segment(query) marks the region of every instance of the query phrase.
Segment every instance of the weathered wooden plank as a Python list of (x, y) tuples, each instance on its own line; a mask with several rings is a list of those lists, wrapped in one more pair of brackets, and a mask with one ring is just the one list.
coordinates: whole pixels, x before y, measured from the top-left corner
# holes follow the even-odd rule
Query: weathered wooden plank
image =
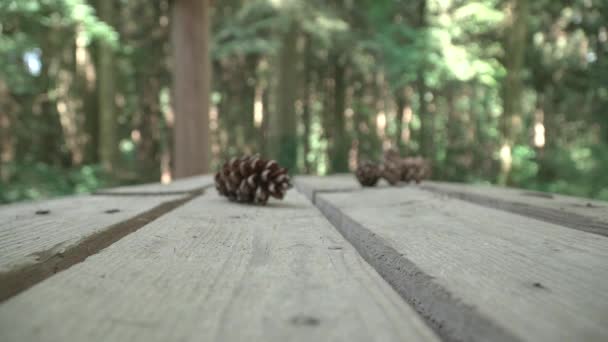
[(67, 340), (106, 341), (398, 341), (438, 340), (414, 311), (398, 295), (356, 252), (307, 200), (295, 191), (290, 191), (283, 202), (274, 202), (265, 207), (240, 205), (229, 202), (210, 191), (140, 229), (86, 260), (48, 279), (0, 305), (0, 341), (63, 341)]
[(94, 253), (183, 202), (185, 196), (135, 197), (76, 196), (47, 201), (10, 205), (0, 207), (0, 300), (6, 299), (62, 269), (66, 268)]
[[(548, 193), (543, 193), (520, 189), (450, 183), (424, 181), (420, 186), (422, 189), (444, 194), (481, 205), (535, 218), (572, 228), (601, 235), (608, 236), (608, 204), (605, 202)], [(296, 187), (314, 202), (313, 193), (354, 191), (362, 189), (352, 175), (335, 175), (329, 177), (307, 176), (298, 176), (295, 180)], [(383, 188), (387, 186), (381, 183), (377, 188)]]
[(453, 183), (428, 182), (421, 185), (425, 189), (442, 193), (488, 207), (491, 207), (531, 217), (608, 237), (608, 203), (548, 193), (536, 192), (527, 190), (486, 186), (475, 186)]
[(403, 188), (373, 189), (354, 193), (325, 193), (317, 195), (317, 205), (359, 251), (364, 258), (430, 321), (434, 323), (444, 338), (469, 341), (508, 340), (512, 338), (533, 341), (608, 341), (608, 238), (481, 206), (411, 187)]
[(314, 194), (317, 192), (356, 191), (362, 188), (352, 174), (338, 174), (323, 177), (317, 176), (311, 176), (303, 175), (294, 177), (294, 186), (309, 199), (314, 202)]
[(126, 195), (130, 196), (137, 195), (141, 196), (150, 195), (170, 195), (194, 193), (202, 190), (213, 185), (213, 175), (208, 175), (204, 175), (180, 179), (179, 179), (167, 184), (157, 183), (153, 183), (104, 189), (97, 191), (96, 194), (107, 195)]

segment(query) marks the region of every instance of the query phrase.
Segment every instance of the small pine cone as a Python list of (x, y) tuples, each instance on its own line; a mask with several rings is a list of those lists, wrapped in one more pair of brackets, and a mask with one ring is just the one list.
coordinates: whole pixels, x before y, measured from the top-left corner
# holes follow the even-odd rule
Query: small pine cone
[(420, 176), (418, 168), (418, 164), (415, 158), (404, 158), (402, 164), (402, 181), (409, 183), (409, 182), (413, 181), (420, 182)]
[(416, 181), (414, 182), (419, 183), (424, 179), (428, 178), (430, 175), (430, 166), (428, 162), (420, 157), (414, 157), (412, 158), (404, 158), (403, 161), (404, 176), (403, 181), (407, 182)]
[(392, 184), (396, 184), (395, 178), (395, 174), (399, 174), (399, 180), (408, 183), (414, 181), (419, 184), (424, 179), (430, 177), (430, 166), (428, 161), (420, 157), (410, 157), (402, 158), (399, 153), (393, 149), (388, 149), (384, 155), (384, 166), (388, 171), (387, 181)]
[(400, 168), (396, 165), (391, 165), (390, 163), (386, 163), (381, 166), (381, 175), (390, 185), (394, 185), (398, 184), (401, 179), (401, 172)]
[(287, 173), (287, 169), (280, 167), (276, 161), (272, 160), (265, 160), (261, 159), (257, 156), (245, 156), (238, 158), (234, 157), (224, 164), (215, 176), (215, 185), (218, 192), (232, 201), (247, 203), (266, 204), (270, 196), (278, 199), (282, 199), (287, 191), (291, 186), (289, 177)]
[(364, 161), (358, 164), (355, 174), (357, 179), (362, 186), (367, 187), (371, 187), (376, 185), (381, 175), (379, 166), (369, 161)]
[(384, 167), (386, 171), (387, 176), (385, 177), (390, 184), (394, 185), (400, 181), (405, 181), (407, 171), (404, 165), (404, 159), (400, 155), (398, 151), (394, 149), (390, 149), (384, 152)]

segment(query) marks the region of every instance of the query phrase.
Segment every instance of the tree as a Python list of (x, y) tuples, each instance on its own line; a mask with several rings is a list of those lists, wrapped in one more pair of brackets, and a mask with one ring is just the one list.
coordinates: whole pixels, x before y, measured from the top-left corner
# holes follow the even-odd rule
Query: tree
[[(99, 158), (102, 165), (108, 172), (115, 166), (118, 146), (117, 131), (117, 119), (115, 103), (115, 86), (114, 81), (115, 69), (113, 48), (110, 44), (102, 43), (99, 50), (98, 83), (99, 131)], [(107, 23), (111, 23), (114, 19), (115, 13), (115, 1), (99, 1), (99, 15), (100, 19)]]
[(523, 119), (522, 104), (523, 80), (523, 67), (527, 36), (528, 14), (529, 7), (528, 0), (510, 0), (507, 6), (507, 25), (504, 38), (504, 48), (505, 52), (504, 61), (504, 66), (506, 70), (506, 75), (503, 87), (503, 100), (502, 129), (503, 143), (500, 151), (502, 164), (501, 169), (501, 173), (498, 180), (500, 184), (505, 184), (509, 182), (508, 180), (511, 169), (512, 157), (512, 150), (518, 135), (521, 131), (520, 125)]
[(268, 130), (268, 145), (269, 155), (277, 160), (282, 165), (290, 170), (296, 170), (298, 158), (295, 104), (297, 98), (296, 85), (297, 72), (295, 65), (295, 61), (297, 57), (296, 42), (298, 35), (297, 27), (295, 22), (288, 23), (288, 28), (283, 36), (279, 52), (277, 57), (278, 73), (278, 77), (276, 85), (275, 106), (275, 110), (271, 113)]
[(174, 177), (180, 178), (207, 172), (209, 168), (209, 107), (210, 75), (211, 70), (208, 46), (209, 40), (209, 0), (175, 0), (173, 4), (172, 36), (174, 48), (173, 70), (174, 74), (173, 101), (175, 115), (174, 138)]

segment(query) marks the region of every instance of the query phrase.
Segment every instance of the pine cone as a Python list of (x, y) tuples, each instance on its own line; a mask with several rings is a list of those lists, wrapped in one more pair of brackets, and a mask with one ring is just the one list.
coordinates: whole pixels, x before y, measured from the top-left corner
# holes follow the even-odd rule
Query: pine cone
[(390, 149), (385, 152), (384, 157), (384, 166), (390, 173), (392, 179), (390, 180), (387, 178), (390, 184), (395, 184), (390, 181), (394, 180), (394, 174), (399, 174), (399, 180), (408, 183), (412, 181), (419, 183), (424, 179), (430, 177), (430, 166), (428, 161), (420, 157), (410, 157), (402, 158), (396, 150)]
[(401, 179), (401, 170), (398, 166), (394, 165), (386, 164), (386, 163), (380, 166), (381, 174), (382, 178), (383, 178), (391, 185), (396, 185)]
[(224, 164), (220, 170), (215, 174), (215, 185), (218, 192), (232, 201), (247, 203), (266, 204), (270, 196), (280, 199), (284, 197), (285, 193), (291, 186), (289, 176), (286, 168), (281, 168), (275, 160), (265, 160), (261, 159), (257, 156), (245, 156), (238, 158), (234, 157)]
[(420, 157), (415, 157), (413, 158), (404, 158), (402, 164), (402, 181), (409, 182), (414, 181), (417, 183), (419, 183), (424, 179), (430, 176), (430, 167), (426, 161)]
[(362, 186), (369, 187), (376, 185), (381, 175), (381, 172), (379, 166), (369, 161), (364, 161), (358, 164), (355, 174), (357, 179)]

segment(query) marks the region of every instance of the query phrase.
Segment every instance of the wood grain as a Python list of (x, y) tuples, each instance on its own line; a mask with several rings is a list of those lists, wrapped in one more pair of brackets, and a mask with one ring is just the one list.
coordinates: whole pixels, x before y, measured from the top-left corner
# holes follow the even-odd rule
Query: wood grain
[[(530, 341), (608, 341), (608, 238), (465, 202), (411, 187), (368, 190), (355, 193), (326, 193), (317, 195), (317, 205), (359, 251), (367, 261), (430, 321), (434, 323), (444, 339), (475, 341), (496, 340), (491, 334), (496, 332), (501, 339), (513, 338)], [(487, 327), (489, 322), (504, 331), (480, 330)]]
[(453, 183), (430, 182), (432, 183), (423, 183), (423, 188), (478, 204), (483, 206), (495, 208), (566, 226), (572, 228), (608, 237), (608, 203), (604, 202), (553, 194), (517, 189), (486, 186), (475, 186)]
[(271, 202), (267, 207), (240, 205), (229, 202), (210, 191), (127, 236), (101, 252), (39, 284), (0, 305), (0, 340), (8, 341), (171, 341), (437, 341), (436, 336), (400, 297), (356, 252), (305, 198), (291, 190), (283, 202)]
[(82, 260), (185, 201), (183, 196), (143, 197), (139, 198), (92, 196), (76, 196), (48, 201), (4, 206), (0, 207), (0, 300), (3, 300), (56, 273)]

